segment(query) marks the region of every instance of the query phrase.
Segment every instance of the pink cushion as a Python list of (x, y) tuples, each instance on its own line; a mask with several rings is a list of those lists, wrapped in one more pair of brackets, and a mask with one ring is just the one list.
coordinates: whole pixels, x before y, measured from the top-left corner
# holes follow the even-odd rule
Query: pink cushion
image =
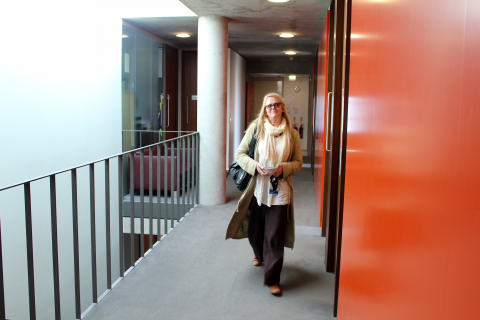
[[(153, 156), (157, 155), (157, 149), (159, 148), (155, 147), (152, 147), (152, 155), (155, 155)], [(147, 148), (142, 151), (144, 151), (144, 155), (149, 155), (149, 148)], [(134, 154), (139, 155), (140, 155), (140, 153), (142, 152), (138, 151)]]
[[(173, 186), (173, 190), (177, 192), (177, 163), (178, 157), (164, 156), (160, 156), (160, 190), (164, 191), (165, 177), (165, 157), (167, 160), (167, 190), (172, 191), (172, 183), (171, 179), (172, 169), (172, 161), (173, 163), (173, 171), (174, 177)], [(137, 151), (134, 157), (134, 189), (139, 190), (141, 185), (140, 182), (140, 166), (141, 160), (140, 151)], [(158, 156), (152, 151), (152, 190), (157, 190), (158, 185), (157, 182), (157, 169), (158, 167), (157, 162)], [(144, 160), (144, 190), (149, 190), (149, 157), (147, 153), (144, 153), (143, 162)], [(195, 152), (190, 159), (190, 171), (193, 166), (195, 156)], [(181, 161), (184, 152), (180, 152), (180, 167), (183, 171), (183, 165)], [(182, 173), (180, 173), (180, 183), (182, 183)], [(185, 163), (185, 170), (189, 170), (187, 167), (187, 163)], [(189, 174), (194, 174), (191, 170)], [(129, 172), (130, 170), (130, 163), (129, 165)], [(157, 148), (153, 148), (154, 151)], [(194, 153), (195, 149), (192, 150)], [(174, 150), (176, 155), (176, 150)]]

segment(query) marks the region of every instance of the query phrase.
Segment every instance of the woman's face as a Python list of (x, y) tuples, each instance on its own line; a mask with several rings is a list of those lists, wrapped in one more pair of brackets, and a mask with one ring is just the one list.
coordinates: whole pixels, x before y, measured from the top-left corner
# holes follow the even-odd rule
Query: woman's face
[[(266, 102), (265, 106), (267, 115), (272, 125), (274, 125), (278, 126), (281, 122), (283, 111), (284, 113), (283, 106), (281, 100), (275, 97), (269, 97)], [(275, 104), (277, 104), (277, 107), (275, 107)]]

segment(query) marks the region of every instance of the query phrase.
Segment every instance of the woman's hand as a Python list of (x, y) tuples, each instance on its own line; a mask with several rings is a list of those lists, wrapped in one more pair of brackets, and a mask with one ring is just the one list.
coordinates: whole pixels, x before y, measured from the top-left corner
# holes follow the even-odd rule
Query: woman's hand
[(280, 164), (277, 166), (278, 170), (273, 174), (275, 177), (279, 177), (283, 172), (283, 168), (282, 164)]
[(256, 168), (257, 166), (257, 171), (260, 175), (265, 176), (269, 176), (269, 174), (263, 171), (263, 167), (264, 168), (260, 163), (261, 162), (258, 162)]

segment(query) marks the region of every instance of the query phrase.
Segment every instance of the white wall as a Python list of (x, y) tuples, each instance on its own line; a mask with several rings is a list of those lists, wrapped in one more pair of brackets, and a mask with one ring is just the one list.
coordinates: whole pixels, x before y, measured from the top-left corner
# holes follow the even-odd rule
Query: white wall
[[(307, 156), (309, 151), (308, 144), (308, 139), (310, 132), (310, 127), (308, 126), (309, 112), (310, 79), (308, 75), (297, 75), (296, 80), (294, 81), (289, 81), (287, 76), (284, 79), (284, 92), (283, 97), (284, 97), (291, 121), (297, 123), (297, 127), (300, 127), (300, 121), (303, 117), (303, 137), (301, 141), (303, 155)], [(300, 89), (299, 93), (294, 90), (297, 85)]]
[[(22, 181), (85, 163), (121, 152), (121, 19), (113, 14), (105, 1), (85, 1), (79, 2), (19, 0), (2, 2), (0, 10), (0, 24), (2, 31), (2, 49), (0, 53), (0, 151), (0, 188)], [(23, 187), (0, 193), (0, 206), (5, 282), (6, 316), (12, 319), (28, 319)], [(48, 180), (32, 183), (34, 251), (37, 305), (37, 319), (53, 319), (53, 283), (51, 255)], [(63, 318), (74, 318), (72, 212), (71, 206), (70, 173), (57, 176), (60, 267)], [(79, 216), (82, 295), (82, 312), (91, 304), (90, 255), (90, 231), (88, 180), (88, 169), (80, 169), (79, 174)], [(97, 175), (96, 184), (98, 257), (105, 254), (105, 231), (103, 176), (103, 163), (95, 166)], [(115, 212), (118, 212), (116, 193), (116, 160), (111, 165), (112, 222), (113, 252), (114, 279), (118, 278), (118, 237)], [(103, 258), (98, 258), (99, 295), (106, 289), (105, 262)]]
[(237, 149), (240, 144), (245, 128), (245, 120), (246, 78), (246, 60), (234, 51), (229, 48), (229, 64), (228, 68), (229, 72), (228, 78), (227, 109), (227, 133), (228, 137), (227, 142), (227, 151), (226, 164), (228, 169), (230, 164), (235, 160), (234, 156)]
[(32, 1), (12, 1), (6, 11), (2, 10), (0, 22), (3, 31), (0, 64), (1, 71), (0, 86), (2, 92), (0, 96), (0, 148), (3, 154), (13, 155), (0, 157), (0, 187), (69, 167), (82, 164), (120, 151), (121, 109), (120, 73), (121, 45), (121, 20), (106, 16), (102, 18), (95, 10), (84, 8), (85, 2), (77, 8), (70, 4), (67, 8), (48, 6), (51, 1)]

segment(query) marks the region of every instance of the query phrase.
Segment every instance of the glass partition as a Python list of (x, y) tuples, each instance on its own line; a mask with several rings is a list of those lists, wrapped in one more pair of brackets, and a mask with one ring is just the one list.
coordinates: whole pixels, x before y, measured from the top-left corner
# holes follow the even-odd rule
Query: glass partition
[[(145, 35), (135, 30), (124, 25), (122, 31), (122, 130), (159, 130), (161, 122), (161, 95), (164, 91), (163, 62), (163, 43)], [(133, 132), (129, 135), (124, 135), (123, 140), (123, 151), (129, 150), (140, 147), (140, 134), (135, 135)]]

